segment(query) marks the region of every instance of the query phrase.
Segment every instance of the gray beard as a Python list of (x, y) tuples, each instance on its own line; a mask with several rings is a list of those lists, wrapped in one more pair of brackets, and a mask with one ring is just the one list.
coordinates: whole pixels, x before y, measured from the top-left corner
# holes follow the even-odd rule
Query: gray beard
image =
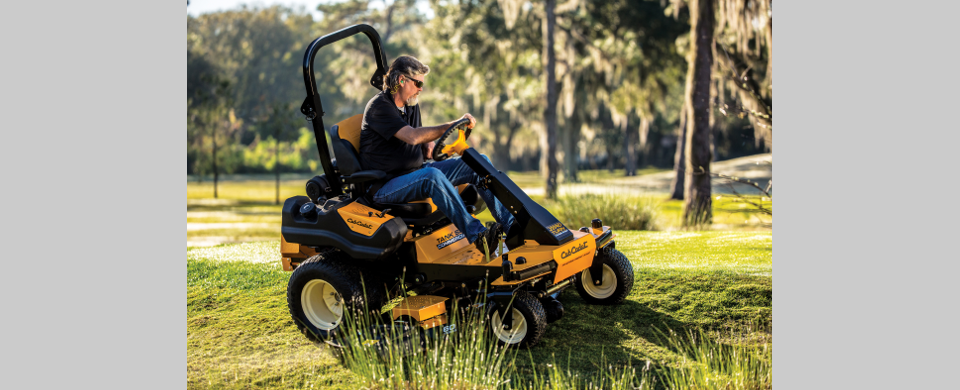
[(418, 94), (411, 97), (405, 101), (405, 105), (410, 106), (414, 106), (418, 104)]

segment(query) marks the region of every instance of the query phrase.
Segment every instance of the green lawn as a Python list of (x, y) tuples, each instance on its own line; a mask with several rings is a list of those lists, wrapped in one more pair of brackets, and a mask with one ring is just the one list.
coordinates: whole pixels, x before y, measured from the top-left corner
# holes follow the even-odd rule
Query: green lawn
[[(275, 204), (276, 186), (275, 181), (253, 176), (257, 179), (221, 181), (218, 186), (218, 199), (213, 199), (213, 183), (208, 180), (203, 182), (187, 181), (187, 245), (208, 245), (223, 243), (276, 240), (280, 232), (280, 205)], [(750, 230), (771, 231), (772, 222), (770, 217), (751, 212), (754, 208), (727, 195), (716, 195), (713, 200), (714, 225), (707, 229), (726, 230)], [(683, 201), (666, 199), (666, 194), (651, 193), (646, 195), (622, 195), (637, 203), (651, 203), (658, 210), (655, 227), (665, 231), (681, 229)], [(610, 184), (623, 177), (621, 172), (610, 172), (605, 170), (581, 171), (582, 183)], [(304, 185), (306, 178), (295, 178), (280, 181), (280, 202), (289, 197), (305, 194)], [(537, 172), (509, 172), (510, 177), (523, 188), (542, 188), (543, 184)], [(541, 195), (530, 196), (552, 213), (558, 214), (560, 202), (548, 201)], [(486, 210), (477, 216), (483, 222), (493, 221), (491, 214)], [(770, 198), (750, 198), (772, 208)], [(589, 210), (592, 206), (584, 203), (583, 210)], [(568, 225), (573, 221), (560, 219)], [(619, 210), (609, 210), (613, 215)]]
[[(727, 346), (769, 347), (772, 339), (772, 232), (654, 232), (618, 231), (617, 246), (633, 263), (636, 278), (634, 291), (622, 305), (607, 307), (585, 305), (572, 288), (560, 296), (567, 312), (562, 320), (550, 325), (539, 346), (519, 353), (503, 370), (510, 382), (500, 387), (516, 389), (534, 387), (527, 382), (557, 367), (585, 377), (626, 367), (639, 371), (649, 363), (653, 373), (666, 373), (669, 367), (684, 367), (684, 356), (693, 359), (662, 335), (672, 331), (680, 335), (704, 329), (714, 342)], [(187, 314), (188, 388), (320, 388), (353, 389), (365, 386), (362, 379), (343, 367), (326, 347), (313, 345), (297, 332), (286, 309), (285, 288), (290, 274), (279, 269), (278, 240), (206, 247), (187, 247)], [(248, 215), (251, 222), (260, 217)]]
[[(564, 319), (550, 325), (538, 348), (512, 355), (500, 375), (511, 380), (503, 388), (544, 388), (548, 379), (555, 388), (581, 388), (603, 376), (620, 375), (620, 382), (607, 382), (606, 388), (623, 388), (629, 383), (661, 381), (652, 388), (662, 388), (667, 381), (679, 387), (675, 368), (688, 366), (699, 355), (724, 355), (709, 351), (729, 351), (731, 345), (766, 351), (771, 344), (772, 298), (772, 220), (750, 212), (749, 207), (725, 195), (714, 198), (714, 225), (697, 232), (681, 229), (682, 201), (665, 200), (666, 194), (623, 195), (623, 202), (611, 202), (607, 199), (548, 201), (539, 194), (531, 197), (555, 215), (568, 215), (564, 223), (579, 215), (569, 212), (573, 207), (591, 214), (605, 212), (604, 221), (612, 223), (626, 212), (616, 208), (644, 204), (653, 212), (655, 231), (628, 231), (618, 227), (617, 247), (633, 262), (636, 274), (635, 290), (626, 303), (615, 307), (586, 306), (572, 288), (560, 297), (567, 311)], [(188, 346), (188, 388), (331, 388), (352, 389), (372, 384), (346, 368), (324, 347), (315, 346), (297, 333), (286, 310), (285, 291), (289, 274), (279, 270), (278, 238), (280, 227), (280, 206), (275, 204), (275, 182), (267, 177), (241, 177), (219, 183), (219, 199), (212, 199), (213, 183), (187, 180)], [(280, 184), (280, 200), (304, 193), (305, 176), (289, 175)], [(623, 172), (581, 171), (581, 183), (616, 184)], [(664, 337), (671, 332), (680, 335), (706, 331), (711, 342), (692, 343), (699, 351), (682, 353), (684, 338)], [(536, 172), (508, 173), (523, 188), (542, 188), (542, 180)], [(722, 383), (714, 370), (705, 375), (687, 376)], [(769, 367), (768, 351), (758, 355), (751, 352)], [(487, 210), (477, 216), (483, 221), (493, 221)], [(752, 198), (771, 207), (770, 199)]]

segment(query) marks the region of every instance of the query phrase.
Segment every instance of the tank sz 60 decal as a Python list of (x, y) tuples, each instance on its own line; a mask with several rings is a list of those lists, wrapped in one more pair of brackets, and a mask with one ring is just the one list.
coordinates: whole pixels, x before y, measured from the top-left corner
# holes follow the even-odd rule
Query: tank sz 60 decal
[(444, 248), (455, 242), (465, 238), (465, 235), (458, 230), (455, 230), (454, 232), (444, 235), (436, 239), (437, 243), (437, 249), (439, 250)]
[(464, 234), (463, 234), (452, 224), (438, 230), (427, 236), (417, 239), (416, 244), (416, 248), (419, 262), (431, 262), (457, 251), (469, 245), (469, 243)]

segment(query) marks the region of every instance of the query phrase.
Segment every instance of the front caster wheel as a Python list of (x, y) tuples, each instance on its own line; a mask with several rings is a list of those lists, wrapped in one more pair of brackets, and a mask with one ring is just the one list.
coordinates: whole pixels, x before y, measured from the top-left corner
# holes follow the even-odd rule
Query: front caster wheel
[(497, 305), (493, 305), (488, 314), (488, 322), (495, 337), (500, 345), (514, 346), (522, 348), (532, 347), (538, 343), (545, 331), (547, 323), (544, 309), (538, 300), (525, 291), (520, 291), (515, 296), (510, 310), (512, 318), (512, 325), (508, 330), (501, 319), (502, 310), (498, 310)]
[(603, 305), (619, 304), (627, 297), (632, 290), (634, 279), (632, 265), (622, 253), (609, 246), (605, 246), (598, 255), (603, 264), (602, 283), (598, 285), (594, 284), (591, 272), (589, 268), (578, 274), (575, 283), (576, 288), (579, 294), (587, 303)]
[(540, 302), (544, 309), (546, 314), (545, 318), (548, 324), (556, 321), (562, 318), (564, 313), (564, 308), (560, 301), (555, 298), (556, 297), (548, 296), (540, 300)]

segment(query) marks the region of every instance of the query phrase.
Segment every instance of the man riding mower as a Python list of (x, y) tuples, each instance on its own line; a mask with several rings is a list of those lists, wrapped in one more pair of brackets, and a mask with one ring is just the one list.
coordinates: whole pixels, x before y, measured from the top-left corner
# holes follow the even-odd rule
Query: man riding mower
[[(548, 324), (563, 316), (563, 307), (556, 298), (566, 287), (574, 286), (585, 301), (592, 304), (618, 304), (631, 293), (634, 277), (631, 263), (615, 247), (613, 231), (596, 218), (591, 226), (572, 231), (527, 196), (506, 174), (499, 171), (467, 142), (475, 120), (467, 115), (449, 125), (421, 129), (416, 96), (422, 88), (425, 71), (388, 73), (378, 33), (369, 25), (355, 25), (313, 40), (305, 53), (302, 70), (308, 95), (300, 109), (313, 126), (324, 174), (307, 181), (306, 195), (287, 198), (282, 209), (281, 260), (284, 270), (292, 271), (286, 298), (295, 324), (310, 340), (330, 342), (344, 335), (344, 311), (365, 310), (381, 313), (387, 321), (403, 321), (424, 330), (452, 332), (447, 313), (455, 306), (468, 307), (484, 301), (490, 329), (502, 345), (525, 347), (537, 345)], [(369, 82), (381, 93), (372, 99), (364, 112), (332, 125), (329, 134), (336, 159), (330, 157), (313, 67), (314, 58), (319, 48), (361, 32), (371, 40), (377, 68)], [(390, 166), (387, 159), (364, 155), (372, 142), (392, 143), (397, 149), (391, 155), (428, 151), (435, 163), (403, 167)], [(474, 216), (488, 206), (499, 223), (485, 229)], [(386, 296), (402, 294), (406, 298), (385, 307)], [(374, 104), (394, 110), (377, 117)], [(503, 235), (508, 250), (497, 256)], [(426, 142), (440, 134), (432, 150)], [(409, 185), (414, 180), (431, 185)]]

